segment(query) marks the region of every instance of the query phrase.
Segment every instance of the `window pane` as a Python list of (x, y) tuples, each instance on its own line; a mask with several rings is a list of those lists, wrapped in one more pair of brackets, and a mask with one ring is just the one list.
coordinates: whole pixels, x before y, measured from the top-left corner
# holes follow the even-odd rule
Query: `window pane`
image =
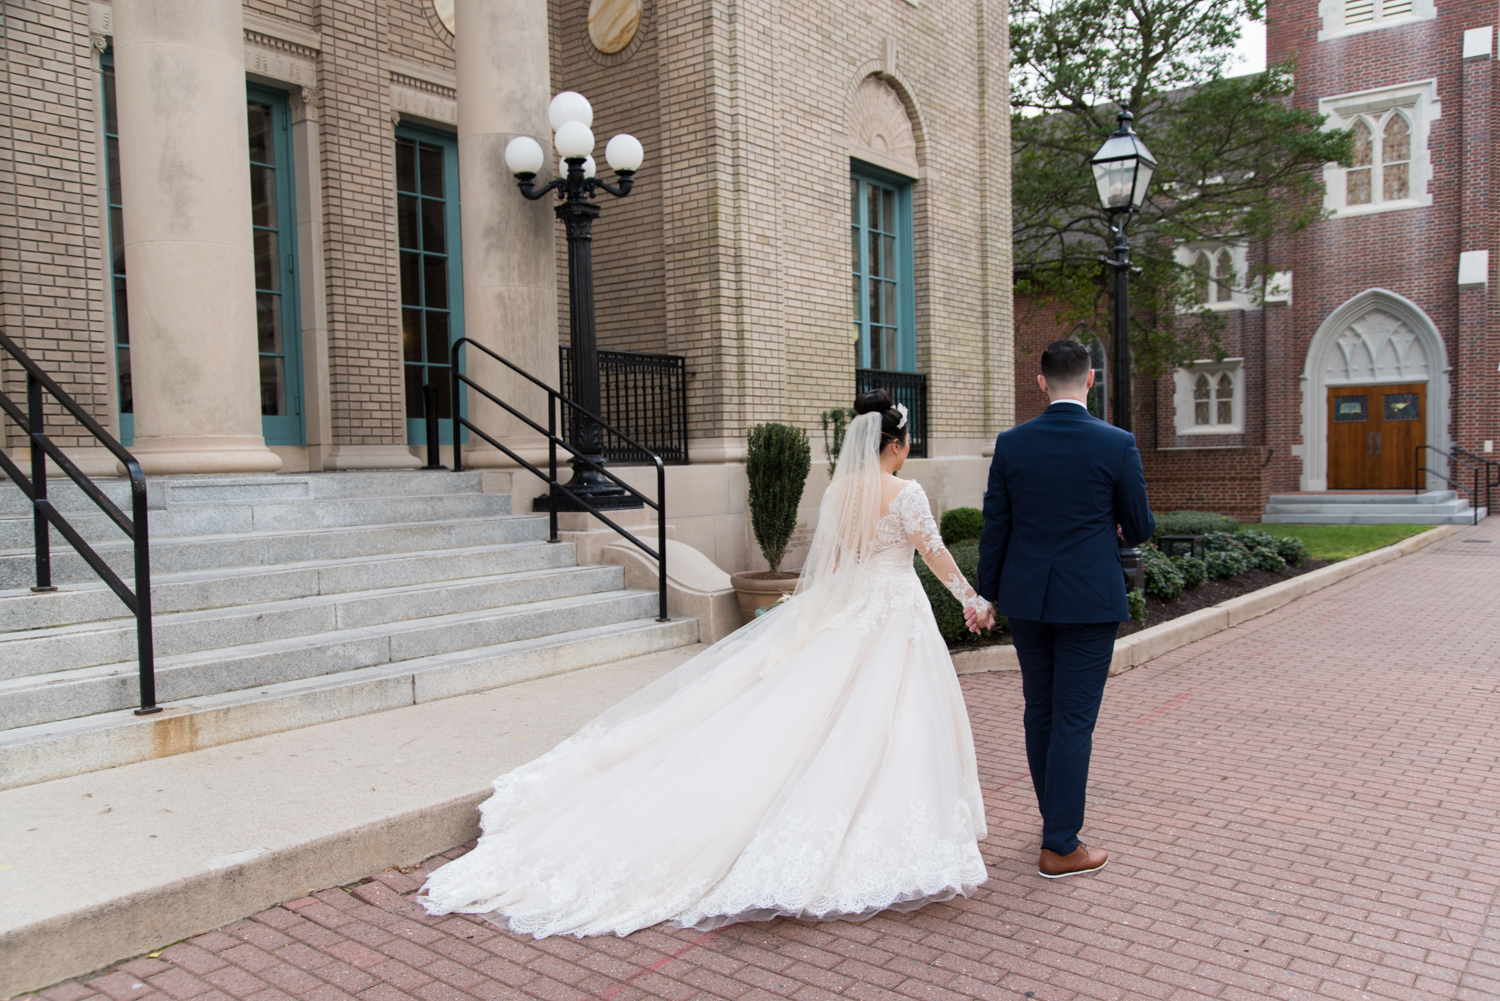
[(262, 356), (260, 362), (262, 416), (282, 416), (286, 414), (285, 395), (284, 363), (282, 358)]
[(1228, 302), (1232, 300), (1232, 285), (1234, 278), (1233, 256), (1227, 249), (1218, 254), (1215, 268), (1216, 290), (1216, 298), (1218, 302)]
[(442, 198), (444, 194), (442, 159), (441, 148), (423, 143), (419, 144), (421, 193), (427, 197)]
[(423, 198), (421, 208), (423, 249), (430, 253), (446, 253), (445, 206), (444, 202)]
[(274, 164), (275, 153), (271, 107), (254, 101), (248, 103), (249, 157), (251, 161), (267, 164)]
[(425, 415), (424, 401), (422, 389), (424, 374), (423, 365), (405, 365), (405, 376), (406, 416), (409, 419), (422, 419)]
[(428, 368), (428, 380), (436, 387), (436, 407), (441, 419), (449, 419), (451, 415), (451, 367), (433, 365)]
[(866, 206), (867, 216), (865, 222), (866, 227), (872, 230), (879, 230), (882, 226), (882, 220), (880, 214), (879, 189), (873, 185), (867, 185), (867, 193)]
[(415, 152), (415, 143), (411, 140), (397, 138), (396, 145), (397, 186), (399, 191), (413, 192), (417, 191)]
[(418, 234), (418, 198), (412, 195), (398, 194), (398, 239), (400, 247), (406, 249), (419, 249)]
[(423, 305), (430, 308), (446, 308), (448, 304), (447, 297), (447, 273), (446, 260), (441, 257), (424, 255), (424, 298)]
[(252, 165), (250, 171), (252, 206), (252, 224), (261, 227), (277, 228), (277, 217), (275, 183), (275, 169), (268, 167)]
[(1217, 403), (1217, 422), (1222, 425), (1233, 425), (1233, 416), (1232, 401), (1222, 400)]
[(1193, 259), (1194, 285), (1197, 299), (1205, 303), (1210, 302), (1210, 262), (1207, 253), (1200, 251)]
[(1195, 403), (1195, 425), (1202, 426), (1207, 426), (1210, 422), (1210, 404), (1205, 401), (1200, 401)]
[(130, 364), (130, 353), (128, 348), (120, 348), (116, 351), (119, 406), (121, 413), (133, 413), (133, 395)]
[(1233, 380), (1232, 376), (1227, 373), (1222, 373), (1217, 380), (1217, 398), (1221, 400), (1232, 399), (1234, 393)]
[(282, 350), (281, 307), (281, 297), (273, 293), (259, 292), (256, 295), (258, 343), (258, 350), (263, 353), (281, 354)]
[(421, 306), (420, 255), (414, 252), (403, 252), (400, 256), (400, 286), (401, 304), (409, 306)]
[(111, 205), (122, 205), (120, 171), (120, 160), (118, 142), (117, 138), (108, 138), (106, 142), (108, 181), (108, 200)]
[(1351, 169), (1346, 172), (1346, 204), (1353, 205), (1369, 204), (1371, 200), (1371, 171), (1368, 167), (1363, 169)]
[(111, 253), (113, 274), (122, 275), (126, 273), (126, 262), (123, 247), (123, 229), (122, 208), (113, 208), (109, 210), (110, 224)]
[(860, 298), (860, 278), (857, 274), (852, 276), (851, 282), (853, 314), (856, 325), (863, 319), (862, 314)]
[(1364, 119), (1358, 119), (1353, 128), (1353, 142), (1354, 146), (1353, 167), (1369, 166), (1373, 161), (1373, 138), (1370, 128)]
[(870, 331), (870, 351), (869, 368), (880, 369), (885, 368), (885, 361), (882, 349), (885, 341), (881, 335), (883, 328), (872, 325)]
[(894, 325), (899, 322), (896, 299), (898, 286), (895, 282), (882, 282), (883, 295), (882, 312), (886, 323)]
[(868, 280), (867, 320), (872, 326), (884, 323), (887, 319), (882, 312), (881, 307), (882, 298), (880, 291), (881, 282), (873, 277)]
[(1382, 148), (1382, 160), (1386, 163), (1405, 161), (1410, 158), (1410, 131), (1407, 120), (1397, 111), (1392, 114), (1384, 129)]
[(118, 135), (118, 129), (116, 103), (115, 76), (113, 66), (106, 66), (101, 69), (104, 113), (104, 131), (110, 135)]
[(1196, 379), (1194, 385), (1194, 391), (1193, 395), (1195, 400), (1209, 400), (1211, 392), (1208, 376), (1200, 374)]
[(422, 324), (422, 312), (417, 309), (402, 309), (402, 341), (404, 362), (421, 362), (422, 336), (421, 328)]
[(1382, 179), (1383, 189), (1383, 200), (1400, 200), (1410, 197), (1409, 172), (1409, 164), (1404, 162), (1399, 164), (1388, 164), (1383, 167), (1383, 175)]
[(881, 189), (882, 199), (882, 208), (881, 229), (887, 232), (895, 232), (895, 193), (889, 189)]
[(261, 290), (276, 291), (280, 289), (280, 272), (277, 234), (269, 230), (254, 230), (253, 240), (255, 264), (256, 288)]
[(122, 278), (115, 278), (114, 283), (114, 300), (116, 335), (117, 344), (129, 345), (129, 334), (126, 281)]
[(430, 311), (426, 314), (427, 351), (426, 361), (440, 363), (449, 358), (449, 317), (446, 312)]
[(884, 269), (883, 273), (886, 277), (894, 279), (897, 277), (896, 270), (896, 241), (894, 236), (882, 236), (882, 261)]
[(880, 238), (879, 234), (872, 229), (869, 233), (867, 242), (868, 248), (868, 258), (866, 264), (867, 273), (872, 277), (881, 277), (886, 274), (884, 261), (881, 255)]
[(900, 359), (899, 340), (899, 330), (894, 327), (885, 327), (884, 332), (885, 345), (882, 353), (886, 368), (895, 369), (899, 367)]

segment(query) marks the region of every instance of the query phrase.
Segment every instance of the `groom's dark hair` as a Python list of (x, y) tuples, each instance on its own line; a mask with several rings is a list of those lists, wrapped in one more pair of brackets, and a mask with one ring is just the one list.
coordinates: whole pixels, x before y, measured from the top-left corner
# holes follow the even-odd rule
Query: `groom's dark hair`
[(1057, 340), (1048, 344), (1041, 357), (1041, 372), (1050, 384), (1077, 385), (1085, 381), (1091, 366), (1091, 358), (1088, 348), (1075, 340)]

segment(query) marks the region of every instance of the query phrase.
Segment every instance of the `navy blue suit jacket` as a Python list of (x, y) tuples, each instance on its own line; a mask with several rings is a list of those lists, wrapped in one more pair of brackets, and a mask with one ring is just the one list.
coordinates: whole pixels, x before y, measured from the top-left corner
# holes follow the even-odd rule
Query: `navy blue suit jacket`
[(1154, 534), (1154, 520), (1148, 503), (1141, 459), (1133, 435), (1104, 422), (1073, 403), (1055, 403), (1039, 416), (998, 435), (984, 502), (984, 527), (980, 543), (977, 592), (996, 604), (998, 615), (1052, 623), (1094, 623), (1126, 621), (1129, 615), (1116, 526), (1122, 526), (1125, 545), (1140, 545)]

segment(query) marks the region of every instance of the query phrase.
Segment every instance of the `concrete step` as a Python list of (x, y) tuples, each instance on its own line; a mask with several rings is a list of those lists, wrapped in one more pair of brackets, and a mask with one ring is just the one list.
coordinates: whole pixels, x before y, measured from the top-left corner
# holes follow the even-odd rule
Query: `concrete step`
[[(285, 564), (279, 566), (205, 570), (152, 575), (153, 609), (157, 615), (366, 590), (409, 586), (576, 565), (573, 545), (528, 540), (520, 543)], [(0, 593), (0, 623), (16, 633), (128, 617), (124, 604), (106, 587), (98, 582), (61, 585), (58, 591), (36, 595), (26, 587)]]
[[(446, 654), (464, 654), (478, 648), (599, 627), (656, 615), (657, 595), (648, 592), (614, 591), (531, 602), (524, 605), (430, 616), (419, 619), (334, 630), (158, 658), (155, 671), (158, 700), (161, 704)], [(0, 680), (0, 730), (106, 713), (137, 705), (137, 664), (133, 661)]]
[[(554, 568), (326, 595), (296, 597), (279, 601), (239, 604), (224, 608), (154, 615), (154, 654), (160, 659), (201, 651), (442, 615), (623, 589), (624, 573), (618, 566)], [(134, 618), (116, 618), (106, 621), (0, 634), (0, 680), (133, 660), (136, 655), (136, 624)]]
[(561, 634), (517, 640), (466, 650), (177, 701), (157, 715), (140, 717), (122, 710), (0, 732), (0, 790), (341, 719), (477, 692), (625, 658), (692, 645), (698, 639), (695, 619), (659, 623), (650, 618), (638, 618)]
[[(482, 472), (427, 471), (423, 470), (383, 472), (331, 472), (237, 476), (184, 476), (147, 478), (148, 502), (151, 508), (182, 506), (301, 501), (323, 499), (469, 493), (482, 492)], [(95, 512), (99, 508), (68, 479), (48, 479), (49, 500), (62, 512)], [(0, 516), (30, 516), (31, 504), (15, 486), (0, 482)], [(127, 478), (95, 479), (100, 490), (129, 515), (132, 491)]]
[(1299, 503), (1274, 502), (1267, 504), (1265, 513), (1283, 515), (1309, 514), (1344, 515), (1443, 515), (1467, 512), (1470, 506), (1466, 500), (1454, 500), (1441, 503), (1418, 505), (1383, 504)]
[[(1417, 525), (1468, 525), (1474, 523), (1475, 515), (1471, 508), (1457, 513), (1445, 514), (1406, 513), (1397, 514), (1264, 514), (1261, 519), (1263, 524), (1348, 525), (1410, 524)], [(1487, 515), (1487, 508), (1480, 507), (1476, 517), (1482, 521)]]
[(1379, 493), (1363, 494), (1348, 492), (1337, 492), (1273, 495), (1268, 498), (1268, 504), (1332, 504), (1419, 505), (1447, 503), (1458, 499), (1457, 492), (1450, 490), (1442, 490), (1419, 493)]
[[(493, 517), (414, 522), (401, 524), (162, 539), (151, 544), (152, 574), (274, 565), (488, 545), (542, 540), (549, 530), (546, 517), (531, 515), (505, 515)], [(0, 551), (0, 589), (21, 588), (35, 583), (34, 555), (29, 548)], [(91, 568), (68, 546), (53, 549), (53, 577), (55, 583), (98, 580)], [(100, 555), (127, 582), (131, 580), (134, 553), (128, 540), (95, 546)]]
[[(509, 494), (458, 493), (388, 497), (333, 498), (309, 500), (172, 506), (149, 510), (149, 536), (154, 539), (373, 525), (502, 516), (511, 514)], [(97, 508), (94, 513), (76, 512), (66, 515), (69, 524), (90, 544), (126, 539), (125, 532)], [(0, 517), (0, 550), (31, 547), (34, 534), (32, 517)], [(67, 540), (53, 527), (51, 536), (53, 548), (67, 548)]]

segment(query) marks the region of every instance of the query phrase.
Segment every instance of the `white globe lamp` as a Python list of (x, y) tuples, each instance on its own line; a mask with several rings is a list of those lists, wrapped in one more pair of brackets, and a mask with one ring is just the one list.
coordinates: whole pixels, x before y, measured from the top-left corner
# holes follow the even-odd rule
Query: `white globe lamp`
[(612, 169), (621, 174), (629, 174), (637, 171), (643, 162), (644, 154), (642, 144), (634, 137), (628, 134), (618, 134), (611, 138), (607, 144), (605, 153), (607, 162)]
[(588, 157), (592, 152), (595, 140), (592, 132), (588, 126), (578, 121), (564, 122), (557, 130), (554, 137), (554, 146), (558, 153), (565, 158)]
[(590, 102), (582, 95), (573, 91), (563, 91), (554, 97), (549, 106), (549, 123), (555, 132), (565, 124), (571, 122), (580, 122), (586, 127), (592, 127), (593, 112)]
[(543, 149), (536, 140), (528, 136), (518, 136), (510, 141), (505, 148), (504, 157), (508, 169), (517, 176), (534, 175), (540, 170), (546, 159)]

